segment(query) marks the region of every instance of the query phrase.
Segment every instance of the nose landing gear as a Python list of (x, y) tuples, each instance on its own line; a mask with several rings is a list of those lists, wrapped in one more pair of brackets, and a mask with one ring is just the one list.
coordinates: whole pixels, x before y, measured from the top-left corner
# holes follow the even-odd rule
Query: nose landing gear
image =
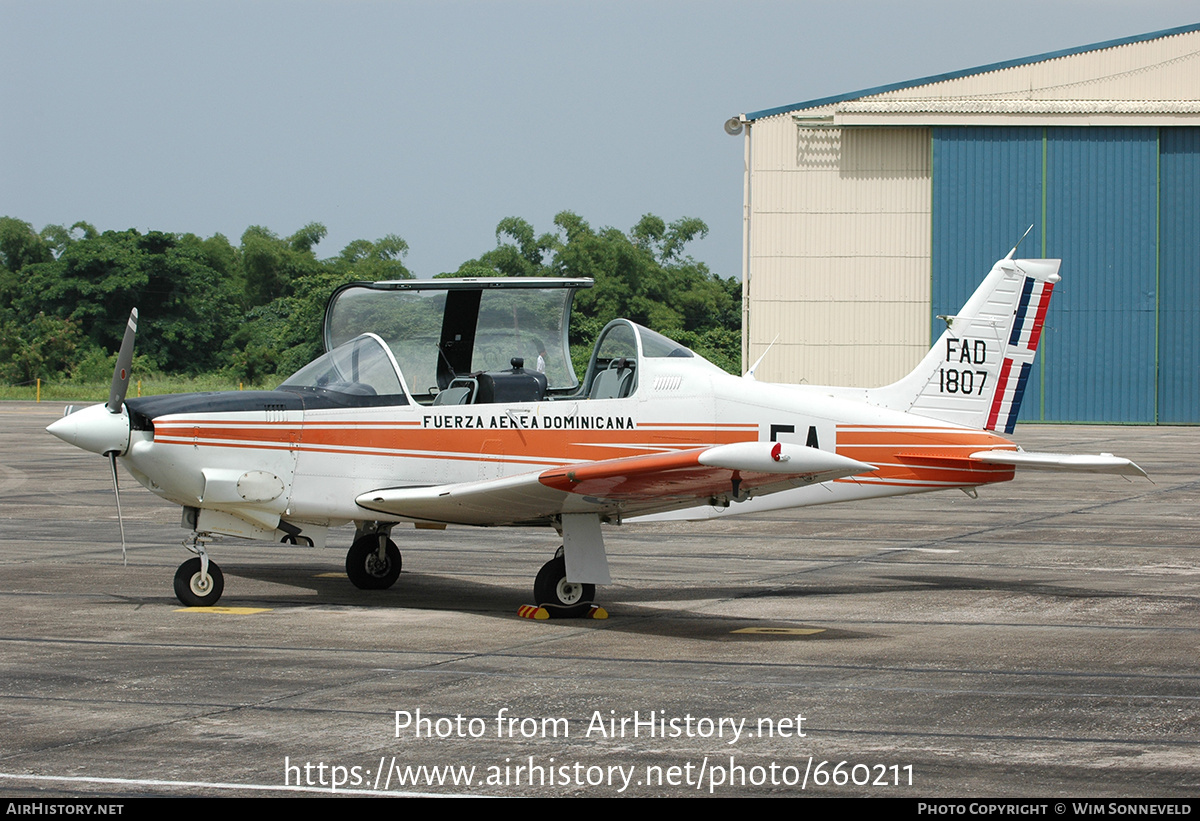
[(222, 595), (224, 586), (223, 574), (217, 564), (209, 560), (204, 545), (209, 539), (209, 535), (194, 532), (190, 540), (184, 542), (184, 546), (198, 556), (181, 563), (174, 577), (174, 591), (179, 601), (188, 607), (209, 607), (215, 605)]

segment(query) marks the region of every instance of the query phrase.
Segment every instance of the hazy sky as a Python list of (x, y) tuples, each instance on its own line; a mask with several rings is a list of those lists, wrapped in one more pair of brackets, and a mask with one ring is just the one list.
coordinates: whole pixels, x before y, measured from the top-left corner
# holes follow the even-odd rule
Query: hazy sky
[(730, 115), (1197, 22), (1200, 6), (1179, 0), (991, 2), (675, 2), (500, 2), (269, 2), (254, 0), (187, 2), (0, 2), (0, 213), (42, 226), (86, 220), (100, 228), (225, 234), (236, 244), (247, 225), (264, 225), (284, 236), (314, 220), (330, 229), (317, 254), (332, 257), (353, 239), (399, 234), (412, 246), (405, 262), (420, 277), (451, 269), (495, 245), (494, 228), (503, 216), (521, 216), (543, 233), (560, 210), (573, 210), (594, 225), (629, 229), (644, 213), (705, 219), (711, 234), (689, 250), (723, 276), (741, 274), (742, 138), (727, 137), (721, 126)]

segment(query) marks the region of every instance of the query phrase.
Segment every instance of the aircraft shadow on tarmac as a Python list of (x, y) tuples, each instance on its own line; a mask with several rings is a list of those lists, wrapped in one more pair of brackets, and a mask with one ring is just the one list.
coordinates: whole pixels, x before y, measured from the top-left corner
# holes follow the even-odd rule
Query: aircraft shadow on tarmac
[[(1055, 581), (974, 575), (906, 574), (873, 575), (849, 582), (843, 578), (800, 578), (769, 584), (748, 580), (736, 583), (678, 585), (669, 581), (641, 579), (635, 585), (619, 584), (601, 590), (598, 602), (610, 612), (609, 620), (566, 619), (549, 621), (549, 625), (720, 641), (842, 640), (868, 638), (877, 631), (850, 630), (801, 621), (809, 616), (802, 602), (834, 596), (861, 597), (915, 593), (978, 591), (1056, 599), (1112, 599), (1127, 595), (1118, 591), (1067, 585)], [(517, 620), (517, 607), (533, 603), (531, 592), (522, 584), (405, 570), (394, 588), (376, 591), (355, 589), (337, 563), (320, 561), (280, 564), (225, 562), (226, 575), (274, 586), (272, 591), (245, 590), (222, 603), (231, 607), (342, 607), (368, 610), (406, 610), (466, 613), (491, 619)], [(714, 602), (728, 604), (759, 599), (796, 599), (795, 618), (742, 618), (702, 611)], [(175, 603), (167, 586), (160, 597), (146, 598), (116, 595), (122, 602)]]
[[(250, 564), (226, 563), (226, 576), (297, 589), (293, 594), (283, 589), (272, 592), (247, 593), (223, 602), (221, 607), (266, 607), (275, 611), (293, 607), (331, 607), (367, 610), (406, 610), (465, 613), (474, 616), (521, 623), (516, 607), (533, 602), (529, 594), (515, 587), (426, 573), (404, 573), (394, 587), (385, 591), (366, 591), (353, 587), (341, 572), (325, 563), (276, 565)], [(683, 589), (663, 583), (661, 587), (641, 585), (636, 588), (619, 588), (597, 602), (611, 613), (607, 619), (568, 618), (536, 623), (536, 628), (564, 628), (614, 630), (623, 633), (715, 641), (761, 642), (853, 640), (875, 636), (870, 631), (841, 629), (792, 619), (740, 617), (688, 610), (688, 603), (706, 604), (789, 594), (782, 590), (752, 585), (722, 586), (693, 586)], [(160, 597), (135, 597), (113, 593), (122, 605), (178, 604), (166, 588)], [(637, 604), (637, 601), (672, 601), (681, 607), (657, 607)], [(798, 598), (822, 592), (811, 591), (795, 593)], [(877, 593), (877, 585), (861, 592)]]
[[(226, 563), (226, 576), (297, 589), (295, 593), (285, 591), (251, 593), (224, 601), (221, 607), (269, 608), (274, 609), (318, 607), (351, 608), (367, 610), (409, 610), (466, 613), (476, 616), (521, 622), (515, 611), (522, 604), (532, 603), (530, 594), (509, 586), (427, 573), (404, 572), (393, 589), (376, 591), (356, 589), (338, 569), (321, 563), (288, 565), (239, 564)], [(558, 619), (538, 623), (537, 627), (566, 627), (707, 640), (751, 642), (848, 640), (872, 637), (873, 633), (825, 626), (788, 619), (737, 618), (685, 609), (687, 602), (727, 601), (788, 594), (779, 590), (753, 585), (690, 586), (684, 590), (663, 582), (663, 587), (641, 584), (636, 589), (620, 588), (597, 602), (611, 611), (608, 620)], [(124, 604), (177, 604), (167, 587), (161, 597), (114, 596)], [(680, 602), (684, 609), (640, 606), (637, 601)], [(796, 592), (798, 597), (825, 591)], [(875, 586), (861, 592), (879, 592)]]

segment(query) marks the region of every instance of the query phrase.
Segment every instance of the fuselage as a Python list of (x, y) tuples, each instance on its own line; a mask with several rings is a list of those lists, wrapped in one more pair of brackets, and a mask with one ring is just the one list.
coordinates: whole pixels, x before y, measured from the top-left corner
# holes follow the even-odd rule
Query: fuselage
[(539, 401), (431, 406), (412, 401), (372, 407), (318, 407), (287, 391), (216, 395), (154, 399), (130, 400), (134, 424), (123, 464), (149, 490), (183, 507), (223, 511), (272, 532), (278, 519), (321, 527), (362, 519), (404, 520), (363, 510), (354, 499), (376, 488), (425, 487), (492, 479), (572, 464), (750, 441), (779, 441), (806, 445), (876, 465), (875, 472), (761, 497), (720, 509), (730, 513), (780, 506), (795, 506), (977, 485), (1012, 479), (1012, 467), (969, 462), (970, 452), (1013, 445), (997, 435), (833, 396), (819, 388), (776, 385), (730, 376), (701, 358), (643, 357), (637, 362), (637, 384), (628, 397), (590, 398), (582, 394)]

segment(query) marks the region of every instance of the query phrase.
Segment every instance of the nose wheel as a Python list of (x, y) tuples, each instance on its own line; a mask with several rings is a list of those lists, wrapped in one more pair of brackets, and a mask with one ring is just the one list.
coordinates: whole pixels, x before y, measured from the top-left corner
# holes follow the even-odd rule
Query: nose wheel
[(207, 572), (203, 571), (201, 558), (188, 559), (180, 565), (174, 577), (174, 587), (175, 593), (180, 602), (189, 607), (207, 607), (215, 605), (223, 593), (224, 580), (220, 568), (212, 561), (207, 562)]

